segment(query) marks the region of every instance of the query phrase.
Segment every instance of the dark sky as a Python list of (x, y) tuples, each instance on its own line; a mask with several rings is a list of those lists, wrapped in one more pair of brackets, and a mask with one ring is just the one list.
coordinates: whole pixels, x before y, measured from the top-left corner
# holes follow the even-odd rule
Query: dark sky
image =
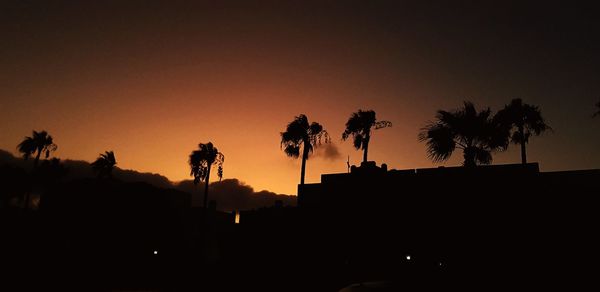
[[(299, 180), (299, 162), (288, 159), (279, 148), (279, 133), (294, 116), (302, 113), (326, 126), (340, 155), (324, 155), (335, 151), (321, 151), (308, 163), (307, 182), (318, 182), (320, 174), (345, 171), (348, 154), (352, 163), (359, 163), (361, 154), (339, 140), (346, 118), (359, 108), (376, 110), (379, 118), (393, 121), (394, 127), (376, 132), (370, 150), (370, 158), (398, 169), (436, 166), (427, 160), (424, 145), (416, 140), (419, 129), (440, 109), (456, 109), (464, 99), (497, 110), (516, 96), (540, 107), (555, 132), (532, 140), (529, 149), (529, 159), (540, 162), (543, 171), (600, 167), (600, 119), (591, 119), (600, 96), (600, 12), (586, 2), (464, 1), (140, 1), (3, 1), (0, 6), (0, 148), (15, 152), (15, 146), (34, 129), (46, 129), (57, 139), (59, 157), (92, 160), (101, 152), (114, 149), (121, 167), (161, 173), (175, 181), (188, 178), (187, 156), (198, 142), (213, 141), (226, 156), (225, 177), (239, 179), (257, 188), (294, 194)], [(518, 147), (494, 156), (494, 163), (519, 162)], [(458, 153), (444, 165), (459, 165), (462, 155)]]

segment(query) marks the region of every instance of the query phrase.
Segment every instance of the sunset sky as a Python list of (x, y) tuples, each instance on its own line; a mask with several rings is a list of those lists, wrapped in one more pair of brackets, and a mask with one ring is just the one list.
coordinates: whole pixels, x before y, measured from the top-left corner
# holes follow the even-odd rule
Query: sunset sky
[[(16, 153), (16, 145), (33, 130), (47, 130), (59, 145), (54, 157), (92, 161), (104, 150), (114, 150), (120, 168), (163, 174), (173, 181), (189, 179), (188, 155), (201, 142), (213, 142), (225, 155), (224, 178), (237, 178), (257, 189), (295, 195), (300, 173), (300, 161), (287, 158), (280, 148), (280, 133), (295, 116), (302, 113), (322, 124), (331, 136), (339, 155), (325, 155), (324, 147), (307, 162), (307, 182), (319, 182), (322, 173), (345, 172), (348, 154), (352, 164), (358, 164), (363, 156), (340, 138), (347, 118), (356, 109), (374, 109), (379, 119), (390, 120), (394, 127), (377, 131), (371, 140), (369, 158), (397, 169), (460, 165), (462, 154), (458, 152), (445, 164), (432, 164), (427, 158), (424, 145), (416, 140), (419, 129), (441, 109), (454, 109), (466, 100), (497, 110), (517, 96), (539, 107), (555, 132), (532, 139), (527, 151), (530, 162), (539, 162), (542, 171), (600, 168), (600, 118), (591, 119), (600, 96), (600, 23), (597, 10), (567, 1), (561, 4), (523, 4), (519, 1), (473, 2), (373, 1), (162, 1), (1, 1), (0, 16), (0, 148)], [(494, 163), (519, 163), (518, 147), (512, 146), (507, 152), (494, 155)]]

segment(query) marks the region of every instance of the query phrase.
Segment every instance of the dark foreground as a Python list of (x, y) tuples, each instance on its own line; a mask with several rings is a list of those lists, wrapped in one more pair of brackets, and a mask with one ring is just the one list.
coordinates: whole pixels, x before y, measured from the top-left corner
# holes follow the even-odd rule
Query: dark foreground
[(239, 224), (235, 224), (234, 214), (193, 207), (174, 199), (177, 194), (148, 186), (114, 181), (86, 180), (63, 183), (54, 186), (42, 196), (38, 210), (7, 208), (0, 210), (0, 291), (35, 290), (122, 291), (337, 291), (354, 284), (353, 288), (343, 291), (516, 290), (597, 290), (600, 258), (598, 187), (600, 172), (596, 170), (562, 173), (539, 173), (536, 168), (520, 170), (512, 167), (480, 168), (470, 173), (460, 169), (413, 172), (376, 169), (348, 174), (324, 176), (321, 183), (300, 188), (299, 207), (275, 206), (241, 213)]

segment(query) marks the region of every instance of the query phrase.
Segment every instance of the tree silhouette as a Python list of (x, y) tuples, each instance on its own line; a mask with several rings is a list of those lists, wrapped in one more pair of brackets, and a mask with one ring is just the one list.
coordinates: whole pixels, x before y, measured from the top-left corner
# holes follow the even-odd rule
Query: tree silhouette
[(488, 108), (479, 112), (475, 108), (473, 103), (465, 101), (464, 107), (451, 112), (441, 110), (437, 111), (436, 120), (423, 127), (419, 135), (419, 141), (426, 142), (427, 146), (428, 157), (435, 162), (440, 162), (448, 160), (456, 148), (462, 149), (464, 160), (463, 165), (467, 167), (473, 167), (478, 164), (490, 164), (492, 160), (491, 154), (493, 151), (504, 150), (507, 146), (507, 141), (506, 136), (499, 124), (495, 123), (491, 117), (491, 110)]
[(353, 136), (353, 145), (358, 150), (363, 149), (363, 162), (367, 162), (368, 150), (371, 134), (373, 127), (375, 130), (393, 126), (392, 123), (388, 121), (376, 121), (376, 113), (372, 110), (362, 111), (364, 110), (357, 110), (359, 111), (352, 114), (346, 123), (346, 128), (342, 135), (342, 139), (346, 140), (349, 136)]
[[(18, 150), (22, 155), (25, 160), (28, 160), (31, 156), (35, 154), (34, 164), (34, 168), (37, 168), (40, 158), (41, 154), (44, 153), (44, 158), (46, 159), (50, 156), (50, 152), (57, 150), (57, 145), (53, 143), (53, 138), (45, 131), (38, 132), (34, 130), (31, 137), (27, 136), (17, 147)], [(30, 192), (25, 192), (24, 203), (24, 208), (26, 211), (29, 207), (30, 196)]]
[(512, 143), (521, 145), (521, 156), (522, 164), (527, 164), (526, 149), (526, 145), (532, 135), (538, 136), (544, 132), (551, 129), (545, 122), (538, 107), (533, 105), (526, 104), (519, 98), (512, 100), (510, 104), (506, 105), (503, 109), (498, 112), (494, 118), (499, 123), (504, 127), (509, 138)]
[(329, 135), (318, 122), (313, 122), (309, 124), (308, 119), (305, 114), (301, 114), (293, 119), (286, 127), (286, 131), (281, 133), (281, 146), (288, 157), (298, 158), (300, 155), (300, 147), (302, 147), (302, 156), (301, 177), (300, 184), (304, 186), (306, 161), (309, 155), (322, 141), (326, 143), (330, 143)]
[(99, 154), (99, 156), (91, 165), (93, 169), (97, 174), (99, 178), (105, 177), (112, 178), (112, 171), (115, 165), (117, 164), (115, 156), (113, 151), (105, 151), (105, 154)]
[(40, 157), (42, 153), (45, 153), (45, 158), (47, 159), (52, 151), (54, 151), (57, 149), (57, 145), (53, 143), (53, 138), (45, 131), (38, 132), (34, 130), (31, 137), (27, 136), (17, 147), (19, 152), (22, 153), (24, 159), (27, 160), (33, 155), (35, 154), (34, 166), (37, 166), (39, 162)]
[(190, 175), (194, 177), (194, 184), (196, 185), (201, 181), (205, 181), (205, 186), (203, 206), (206, 210), (208, 199), (208, 190), (211, 168), (215, 163), (218, 167), (218, 172), (217, 174), (220, 180), (222, 180), (224, 156), (210, 141), (207, 144), (199, 143), (199, 150), (193, 150), (189, 157), (189, 164), (191, 168)]
[(593, 117), (600, 116), (600, 101), (596, 103), (596, 108), (597, 106), (598, 110), (596, 113), (594, 113)]

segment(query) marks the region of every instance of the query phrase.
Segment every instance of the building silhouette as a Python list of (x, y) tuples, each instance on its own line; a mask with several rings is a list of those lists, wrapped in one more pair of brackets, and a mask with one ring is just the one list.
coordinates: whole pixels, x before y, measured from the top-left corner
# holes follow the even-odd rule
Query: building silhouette
[(376, 166), (375, 162), (367, 162), (358, 167), (352, 166), (350, 173), (323, 174), (320, 183), (298, 185), (298, 207), (305, 216), (304, 220), (333, 248), (323, 254), (356, 263), (356, 267), (366, 269), (361, 276), (367, 279), (406, 279), (407, 274), (416, 273), (436, 277), (443, 273), (458, 282), (477, 275), (481, 279), (510, 283), (519, 279), (532, 282), (538, 272), (544, 278), (554, 275), (567, 279), (569, 274), (590, 272), (584, 268), (591, 258), (597, 259), (598, 240), (592, 235), (599, 220), (595, 200), (599, 193), (600, 170), (540, 172), (538, 163), (464, 167), (447, 167), (400, 170), (388, 170), (386, 165)]

